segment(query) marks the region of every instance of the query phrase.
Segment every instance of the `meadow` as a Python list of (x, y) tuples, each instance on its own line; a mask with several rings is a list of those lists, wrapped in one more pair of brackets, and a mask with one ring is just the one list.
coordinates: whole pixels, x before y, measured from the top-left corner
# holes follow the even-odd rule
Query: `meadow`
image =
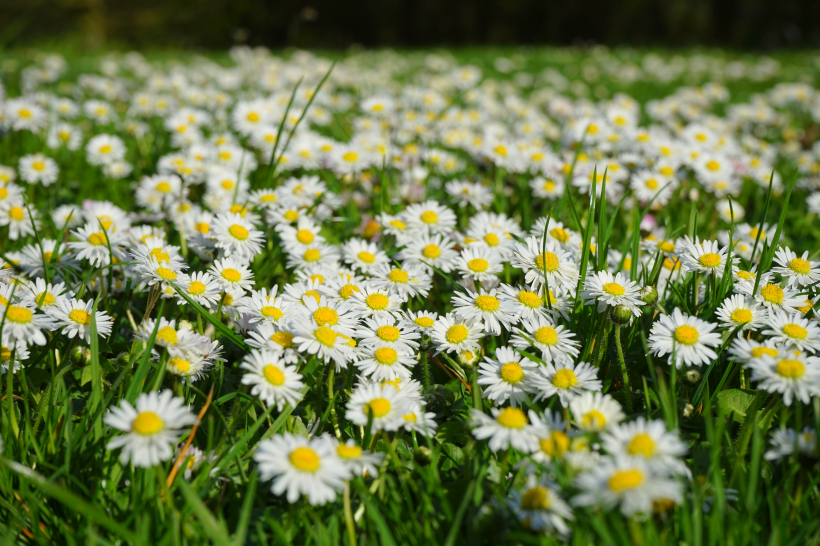
[(5, 543), (64, 544), (677, 544), (820, 544), (820, 500), (817, 432), (820, 428), (820, 219), (820, 58), (811, 52), (765, 55), (711, 50), (677, 52), (599, 48), (561, 49), (315, 52), (236, 48), (224, 53), (9, 51), (0, 59), (0, 535)]

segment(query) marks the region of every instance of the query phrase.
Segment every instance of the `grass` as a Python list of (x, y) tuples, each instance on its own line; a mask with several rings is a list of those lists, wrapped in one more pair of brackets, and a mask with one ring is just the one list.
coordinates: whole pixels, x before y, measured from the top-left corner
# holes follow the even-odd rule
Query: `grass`
[[(0, 459), (0, 534), (7, 543), (246, 544), (553, 544), (557, 539), (532, 532), (517, 521), (505, 502), (524, 482), (522, 463), (530, 457), (513, 450), (494, 453), (472, 436), (468, 423), (471, 408), (488, 413), (491, 407), (475, 381), (477, 372), (427, 344), (413, 373), (426, 386), (424, 399), (440, 425), (434, 439), (403, 431), (371, 435), (345, 418), (345, 407), (354, 383), (354, 366), (337, 373), (309, 355), (300, 355), (304, 400), (295, 407), (267, 407), (241, 384), (240, 363), (249, 346), (226, 314), (206, 310), (175, 286), (187, 305), (178, 305), (132, 285), (115, 294), (107, 292), (124, 264), (98, 269), (86, 265), (66, 278), (71, 287), (116, 319), (110, 337), (99, 337), (93, 320), (89, 345), (50, 332), (46, 346), (29, 346), (30, 356), (16, 374), (5, 373), (0, 413), (3, 449)], [(626, 517), (616, 510), (575, 507), (571, 544), (772, 544), (820, 544), (818, 459), (792, 456), (775, 463), (763, 458), (771, 430), (783, 427), (820, 429), (820, 398), (784, 407), (779, 395), (753, 389), (740, 365), (725, 350), (738, 332), (724, 332), (718, 358), (690, 378), (648, 352), (647, 341), (656, 310), (649, 306), (630, 324), (614, 325), (593, 306), (580, 305), (580, 293), (564, 325), (580, 340), (583, 359), (595, 362), (604, 390), (622, 404), (630, 417), (661, 419), (687, 442), (691, 480), (685, 478), (681, 503), (657, 506), (651, 515)], [(579, 153), (594, 154), (594, 147), (581, 142), (571, 163), (564, 196), (552, 202), (533, 198), (526, 188), (530, 177), (480, 165), (461, 153), (466, 166), (460, 177), (488, 181), (498, 210), (521, 220), (526, 231), (537, 218), (550, 216), (582, 234), (581, 274), (609, 269), (603, 248), (638, 255), (641, 221), (647, 212), (595, 197), (596, 190), (581, 195), (570, 183)], [(325, 432), (386, 454), (377, 477), (353, 477), (332, 504), (312, 506), (302, 499), (293, 504), (271, 494), (268, 482), (261, 482), (252, 454), (261, 441), (281, 433), (307, 434)], [(186, 479), (173, 459), (151, 468), (134, 468), (104, 446), (116, 434), (101, 421), (110, 406), (160, 388), (172, 388), (202, 419), (180, 439), (211, 455)], [(134, 182), (155, 170), (159, 158), (171, 150), (167, 135), (155, 117), (144, 140), (127, 140), (134, 174), (118, 182), (86, 163), (83, 152), (49, 151), (60, 163), (61, 181), (53, 187), (28, 186), (27, 203), (45, 219), (36, 235), (12, 242), (0, 227), (0, 251), (4, 257), (46, 238), (62, 240), (67, 235), (47, 214), (58, 204), (106, 199), (132, 211)], [(820, 232), (816, 217), (805, 212), (807, 192), (788, 157), (775, 164), (785, 183), (782, 195), (746, 179), (733, 202), (742, 205), (751, 226), (777, 222), (773, 243), (759, 240), (760, 270), (769, 269), (778, 243), (818, 255)], [(224, 345), (224, 363), (193, 384), (166, 373), (164, 350), (154, 357), (157, 327), (145, 342), (135, 342), (132, 323), (144, 316), (186, 320)], [(349, 181), (325, 168), (318, 172), (333, 192), (371, 191), (371, 205), (357, 206), (349, 199), (321, 231), (331, 243), (344, 242), (375, 212), (398, 213), (399, 174), (388, 161), (369, 170), (379, 184)], [(713, 196), (689, 197), (700, 184), (689, 176), (654, 217), (669, 232), (714, 238), (718, 230), (734, 228), (720, 219)], [(713, 323), (718, 306), (732, 291), (732, 275), (711, 280), (688, 274), (660, 295), (663, 309), (679, 308)], [(634, 61), (644, 52), (598, 51), (528, 50), (522, 61), (532, 73), (584, 63), (604, 68), (614, 59)], [(818, 75), (811, 52), (780, 56), (782, 74), (762, 82), (731, 81), (732, 102), (740, 102), (799, 71), (816, 83)], [(685, 83), (686, 73), (670, 82), (644, 81), (623, 84), (607, 73), (591, 89), (609, 98), (619, 91), (635, 95), (642, 103), (665, 96)], [(252, 264), (258, 287), (294, 282), (273, 230), (267, 229), (268, 247)], [(436, 270), (429, 298), (409, 300), (408, 309), (450, 311), (450, 296), (461, 288), (455, 275)], [(16, 165), (18, 157), (43, 149), (42, 137), (26, 132), (5, 132), (0, 137), (0, 165)], [(290, 143), (290, 134), (249, 177), (252, 188), (277, 187), (290, 175), (271, 159)], [(624, 269), (642, 285), (656, 285), (664, 257), (659, 252)], [(458, 62), (477, 62), (492, 76), (509, 78), (492, 68), (499, 51), (465, 50), (454, 52)], [(67, 72), (48, 89), (57, 90), (96, 64), (97, 56), (69, 57)], [(565, 491), (574, 491), (576, 471), (561, 460), (542, 470)], [(314, 129), (346, 141), (355, 113), (341, 112), (330, 126)], [(21, 65), (8, 65), (2, 81), (12, 97), (20, 90)], [(412, 81), (426, 52), (405, 52), (412, 68), (395, 76), (402, 85)], [(510, 340), (507, 331), (481, 340), (487, 356)], [(804, 132), (817, 125), (804, 112), (795, 112), (788, 120)], [(446, 203), (452, 202), (441, 185), (428, 184), (427, 197)], [(338, 57), (341, 62), (378, 62), (378, 53)], [(507, 266), (504, 282), (523, 283), (523, 272)], [(208, 264), (191, 252), (186, 259), (192, 270), (205, 270)], [(81, 120), (88, 132), (122, 132), (119, 126), (100, 127)], [(32, 52), (10, 52), (8, 60), (28, 64)], [(560, 411), (557, 398), (531, 406)], [(174, 245), (182, 242), (172, 224), (163, 218)], [(45, 278), (58, 272), (54, 258), (45, 265)], [(779, 147), (784, 139), (772, 130), (765, 137)], [(458, 208), (459, 225), (466, 225), (469, 209)], [(395, 257), (395, 241), (386, 241), (385, 250)], [(720, 63), (734, 55), (710, 52)], [(701, 284), (706, 284), (705, 301), (697, 296)], [(157, 62), (177, 57), (157, 54)], [(224, 54), (211, 56), (227, 65)], [(283, 118), (278, 134), (287, 134)]]

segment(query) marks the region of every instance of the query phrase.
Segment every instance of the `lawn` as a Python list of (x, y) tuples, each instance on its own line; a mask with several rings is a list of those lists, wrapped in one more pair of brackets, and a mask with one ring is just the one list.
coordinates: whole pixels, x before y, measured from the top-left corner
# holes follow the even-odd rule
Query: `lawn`
[(559, 49), (314, 52), (236, 48), (228, 52), (83, 52), (46, 47), (5, 52), (0, 63), (0, 393), (0, 534), (8, 543), (218, 544), (819, 544), (820, 326), (814, 309), (820, 293), (820, 63), (812, 52), (758, 54), (704, 50)]

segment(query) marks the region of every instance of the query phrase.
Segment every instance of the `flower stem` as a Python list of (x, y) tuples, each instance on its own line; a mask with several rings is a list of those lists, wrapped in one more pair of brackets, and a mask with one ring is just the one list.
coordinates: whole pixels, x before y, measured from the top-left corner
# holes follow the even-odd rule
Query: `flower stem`
[(624, 358), (620, 336), (621, 325), (616, 323), (614, 330), (614, 334), (618, 357), (622, 372), (624, 384), (624, 388), (628, 412), (631, 414), (633, 410), (632, 403), (632, 399), (627, 369)]

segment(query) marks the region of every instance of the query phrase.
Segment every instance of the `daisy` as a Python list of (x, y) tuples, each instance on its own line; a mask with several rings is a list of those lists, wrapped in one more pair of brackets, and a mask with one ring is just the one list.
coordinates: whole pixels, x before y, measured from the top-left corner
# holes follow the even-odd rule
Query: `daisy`
[[(0, 345), (0, 375), (5, 374), (11, 366), (12, 373), (16, 373), (22, 366), (22, 362), (28, 359), (30, 354), (25, 343), (20, 342), (11, 343), (3, 341), (10, 346)], [(14, 362), (12, 363), (12, 357)]]
[[(219, 283), (209, 272), (193, 272), (184, 287), (180, 287), (194, 301), (206, 309), (210, 310), (215, 309), (221, 299)], [(180, 297), (178, 301), (178, 305), (184, 305), (188, 302)]]
[(782, 343), (787, 346), (793, 346), (799, 350), (814, 353), (820, 350), (820, 329), (814, 321), (810, 321), (798, 314), (788, 314), (778, 311), (774, 311), (766, 318), (766, 325), (770, 328), (761, 332), (765, 335), (771, 336), (770, 341), (776, 344)]
[(555, 534), (564, 540), (570, 536), (571, 530), (565, 521), (574, 519), (572, 511), (568, 505), (560, 496), (561, 488), (545, 478), (539, 480), (534, 473), (530, 473), (525, 484), (521, 490), (513, 490), (507, 504), (521, 522), (530, 529), (537, 532), (549, 534)]
[(380, 385), (379, 383), (359, 384), (353, 391), (347, 404), (345, 418), (354, 424), (363, 427), (371, 423), (371, 432), (375, 433), (382, 430), (395, 431), (402, 427), (404, 421), (403, 416), (410, 411), (408, 398), (391, 384)]
[(488, 386), (484, 389), (483, 396), (497, 404), (501, 404), (508, 400), (513, 407), (517, 407), (521, 401), (525, 400), (528, 393), (535, 392), (532, 381), (533, 377), (537, 374), (538, 365), (528, 359), (523, 357), (514, 350), (506, 347), (499, 347), (495, 352), (496, 360), (485, 357), (484, 361), (479, 366), (477, 384)]
[(400, 316), (400, 307), (406, 300), (403, 296), (384, 290), (365, 285), (357, 292), (352, 292), (349, 302), (353, 310), (361, 317), (375, 317), (388, 315), (396, 317)]
[(289, 250), (288, 255), (287, 267), (291, 269), (304, 269), (310, 267), (321, 267), (336, 268), (340, 257), (338, 249), (332, 245), (321, 243), (314, 243), (311, 245), (297, 249)]
[(127, 400), (121, 400), (119, 407), (113, 407), (103, 420), (108, 426), (127, 433), (113, 439), (106, 445), (106, 449), (111, 450), (123, 447), (120, 459), (123, 464), (130, 462), (139, 467), (151, 467), (171, 458), (173, 454), (173, 446), (178, 442), (184, 428), (197, 422), (196, 416), (183, 406), (185, 400), (174, 397), (169, 389), (160, 393), (155, 391), (141, 394), (137, 399), (135, 408)]
[(532, 346), (541, 350), (541, 357), (545, 362), (568, 363), (579, 354), (578, 341), (572, 339), (575, 335), (562, 325), (555, 326), (549, 319), (540, 316), (534, 318), (522, 320), (519, 327), (513, 328), (513, 335), (510, 342), (516, 349), (525, 350)]
[(311, 505), (322, 505), (335, 500), (338, 492), (343, 489), (345, 480), (350, 477), (350, 469), (338, 458), (333, 440), (325, 435), (309, 439), (286, 432), (275, 435), (270, 439), (261, 441), (254, 455), (254, 459), (259, 466), (261, 480), (273, 480), (271, 490), (276, 496), (285, 494), (289, 503), (295, 503), (303, 494)]
[(71, 295), (63, 283), (46, 283), (43, 278), (37, 278), (33, 284), (28, 287), (28, 291), (24, 294), (23, 299), (28, 305), (39, 307), (41, 310), (46, 311), (51, 308), (60, 304), (60, 302)]
[(569, 403), (570, 410), (578, 427), (587, 432), (598, 432), (605, 431), (626, 418), (619, 403), (609, 395), (598, 392), (592, 392), (586, 391), (575, 398)]
[(561, 296), (557, 297), (553, 291), (549, 290), (549, 305), (545, 299), (542, 290), (520, 286), (507, 285), (502, 283), (499, 287), (499, 299), (508, 303), (517, 320), (530, 319), (540, 315), (546, 319), (555, 318), (559, 315), (565, 315), (568, 307), (567, 299)]
[[(294, 313), (294, 308), (293, 304), (286, 302), (282, 296), (277, 298), (278, 286), (275, 284), (269, 293), (267, 289), (256, 291), (251, 291), (249, 295), (243, 298), (241, 302), (237, 304), (237, 308), (240, 313), (252, 315), (251, 323), (267, 322), (276, 325), (283, 325)], [(312, 301), (317, 304), (312, 298), (308, 298), (305, 303)]]
[(699, 366), (708, 363), (718, 357), (713, 348), (718, 346), (721, 342), (721, 335), (712, 331), (717, 327), (713, 324), (708, 323), (696, 317), (683, 314), (680, 309), (676, 308), (671, 315), (661, 315), (651, 328), (649, 339), (649, 347), (654, 355), (659, 356), (670, 355), (669, 360), (671, 365), (674, 354), (674, 364), (679, 370), (683, 365), (692, 366)]
[(40, 153), (31, 155), (27, 155), (20, 158), (19, 165), (20, 178), (25, 182), (30, 183), (39, 183), (46, 187), (57, 181), (59, 174), (59, 169), (56, 162), (52, 159)]
[(778, 265), (778, 267), (772, 267), (771, 272), (780, 274), (786, 279), (787, 287), (796, 284), (798, 286), (810, 286), (820, 281), (820, 262), (812, 262), (808, 261), (808, 251), (805, 251), (801, 257), (799, 257), (787, 247), (776, 249), (774, 260)]
[(511, 259), (511, 266), (525, 270), (525, 280), (528, 284), (540, 287), (546, 283), (554, 290), (560, 288), (574, 294), (578, 278), (578, 270), (569, 253), (561, 249), (555, 240), (547, 240), (545, 245), (541, 245), (543, 241), (539, 237), (527, 237), (525, 244), (517, 243), (515, 247), (515, 252)]
[(602, 459), (595, 467), (579, 475), (575, 481), (576, 485), (582, 492), (572, 499), (573, 504), (580, 506), (599, 505), (609, 510), (619, 504), (621, 512), (628, 517), (636, 513), (651, 513), (654, 502), (663, 501), (682, 502), (682, 489), (679, 482), (653, 473), (646, 461), (640, 458), (629, 458), (623, 457), (611, 458), (607, 457)]
[(217, 214), (211, 225), (213, 233), (217, 240), (216, 247), (221, 249), (224, 257), (232, 256), (245, 263), (249, 262), (262, 251), (262, 244), (265, 240), (264, 232), (256, 229), (254, 225), (240, 215), (241, 214)]
[[(91, 333), (90, 325), (92, 319), (93, 299), (86, 302), (73, 298), (63, 298), (59, 303), (46, 311), (53, 320), (57, 328), (61, 327), (64, 334), (70, 339), (77, 337), (89, 344)], [(112, 328), (112, 318), (104, 311), (97, 311), (93, 316), (95, 321), (98, 337), (107, 338)]]
[(418, 350), (419, 344), (416, 340), (422, 336), (413, 325), (400, 318), (398, 319), (392, 316), (378, 316), (373, 318), (364, 320), (364, 324), (355, 333), (361, 347), (389, 347), (406, 352), (412, 352)]
[(125, 237), (121, 231), (104, 230), (100, 225), (89, 223), (77, 230), (71, 231), (71, 235), (79, 241), (68, 242), (69, 249), (76, 253), (77, 260), (88, 260), (90, 264), (96, 267), (103, 267), (111, 264), (112, 252), (115, 260), (120, 260), (124, 258), (120, 247), (124, 242)]
[(397, 254), (395, 258), (410, 264), (415, 264), (423, 266), (428, 270), (434, 268), (446, 273), (450, 272), (458, 255), (454, 248), (454, 243), (441, 235), (435, 234), (416, 237), (408, 241), (404, 249)]
[(563, 407), (568, 407), (572, 401), (586, 391), (600, 391), (602, 387), (601, 381), (597, 379), (597, 373), (592, 364), (585, 362), (575, 364), (571, 362), (548, 363), (544, 366), (540, 367), (532, 379), (532, 385), (537, 393), (535, 400), (545, 400), (557, 394)]
[(22, 203), (6, 203), (0, 206), (0, 226), (8, 226), (8, 238), (11, 240), (16, 240), (30, 235), (34, 235), (35, 229), (40, 227), (39, 215), (36, 209), (27, 207)]
[(405, 311), (406, 318), (416, 326), (421, 331), (428, 334), (431, 332), (436, 320), (438, 319), (438, 313), (427, 311)]
[(169, 358), (166, 363), (166, 370), (171, 374), (186, 378), (190, 381), (196, 381), (202, 378), (210, 368), (210, 362), (198, 354), (186, 352), (183, 356), (174, 356)]
[(351, 239), (343, 247), (343, 252), (344, 262), (364, 274), (368, 274), (378, 267), (389, 263), (389, 259), (384, 251), (379, 249), (374, 243), (365, 241), (361, 239)]
[(280, 413), (286, 403), (295, 408), (303, 397), (303, 393), (300, 392), (304, 386), (301, 375), (294, 366), (288, 366), (280, 359), (280, 355), (275, 352), (264, 350), (253, 350), (245, 356), (240, 367), (248, 372), (242, 377), (242, 384), (253, 386), (250, 395), (259, 397), (268, 407), (275, 405)]
[(292, 342), (297, 348), (298, 352), (315, 355), (327, 365), (331, 360), (335, 363), (337, 371), (347, 367), (347, 362), (353, 359), (353, 347), (349, 344), (350, 338), (328, 326), (318, 326), (312, 321), (303, 319), (293, 321), (291, 325), (294, 335)]
[(811, 396), (820, 396), (820, 358), (791, 352), (777, 357), (766, 355), (749, 361), (747, 365), (752, 371), (750, 380), (757, 383), (757, 388), (769, 392), (777, 392), (782, 394), (784, 405), (790, 406), (793, 398), (797, 398), (804, 404), (809, 404)]
[(543, 465), (549, 464), (554, 459), (561, 459), (571, 446), (571, 435), (577, 435), (578, 431), (568, 432), (568, 425), (557, 412), (553, 413), (548, 410), (541, 416), (534, 412), (530, 412), (530, 418), (540, 446), (532, 455), (534, 461)]
[(403, 429), (409, 432), (416, 432), (426, 437), (431, 438), (435, 436), (438, 425), (435, 420), (435, 414), (431, 412), (425, 412), (425, 407), (423, 403), (417, 402), (412, 402), (410, 411), (403, 416), (404, 422)]
[(489, 439), (489, 449), (494, 452), (512, 447), (523, 453), (529, 453), (538, 449), (538, 439), (532, 426), (527, 416), (522, 409), (515, 407), (506, 407), (502, 409), (491, 408), (492, 417), (476, 409), (471, 409), (471, 425), (474, 427), (472, 433), (475, 438), (479, 440)]
[(483, 325), (474, 321), (470, 321), (459, 318), (452, 314), (448, 314), (437, 318), (434, 324), (430, 336), (440, 352), (454, 352), (459, 353), (464, 350), (473, 350), (477, 348), (483, 333)]
[(380, 347), (373, 346), (362, 349), (359, 360), (355, 363), (363, 375), (375, 381), (389, 381), (399, 378), (407, 381), (412, 375), (410, 369), (415, 365), (416, 361), (413, 354), (407, 351), (390, 347)]
[(613, 307), (620, 305), (627, 307), (633, 315), (639, 317), (642, 313), (640, 307), (644, 305), (640, 298), (640, 288), (637, 283), (626, 278), (620, 271), (614, 275), (607, 271), (602, 271), (597, 273), (593, 273), (588, 276), (584, 284), (584, 289), (581, 295), (584, 300), (588, 303), (598, 302), (598, 311), (603, 312), (608, 306)]
[(348, 469), (353, 476), (367, 476), (378, 477), (378, 469), (385, 457), (384, 453), (366, 451), (356, 444), (353, 439), (348, 439), (345, 443), (337, 442), (336, 449), (336, 453), (339, 459)]
[(181, 327), (177, 329), (175, 320), (169, 321), (163, 317), (161, 317), (158, 325), (155, 320), (150, 318), (145, 320), (137, 329), (136, 336), (139, 341), (148, 342), (156, 327), (155, 345), (167, 349), (172, 356), (182, 355), (194, 349), (196, 342), (196, 337), (191, 330)]
[(223, 290), (234, 289), (239, 289), (243, 290), (251, 288), (253, 284), (253, 272), (235, 257), (226, 257), (220, 260), (216, 260), (211, 266), (208, 272), (216, 279), (216, 281)]
[(429, 200), (423, 203), (410, 205), (406, 208), (402, 216), (409, 229), (413, 231), (421, 233), (442, 234), (448, 234), (455, 228), (457, 219), (455, 213), (446, 207), (432, 200)]
[(499, 254), (490, 248), (475, 245), (471, 245), (462, 251), (462, 252), (455, 261), (453, 265), (464, 277), (470, 278), (475, 282), (479, 283), (496, 279), (498, 274), (503, 270), (503, 263)]
[(315, 223), (310, 217), (302, 216), (296, 221), (296, 226), (284, 225), (277, 226), (277, 230), (282, 241), (286, 247), (296, 252), (300, 249), (303, 251), (311, 247), (311, 245), (324, 243), (325, 239), (320, 233), (321, 227)]
[(785, 348), (777, 346), (771, 342), (767, 340), (763, 343), (754, 340), (741, 337), (737, 337), (733, 342), (729, 349), (730, 354), (743, 363), (759, 358), (765, 355), (776, 357), (780, 355), (781, 351), (785, 352)]
[(764, 458), (770, 461), (787, 458), (795, 453), (816, 459), (818, 455), (816, 431), (809, 427), (805, 427), (799, 435), (794, 429), (777, 430), (773, 432), (770, 443), (773, 448), (765, 453)]
[(100, 166), (124, 159), (126, 150), (124, 143), (119, 137), (108, 134), (98, 134), (90, 139), (86, 146), (87, 159), (90, 164)]
[(415, 296), (427, 297), (433, 281), (430, 276), (422, 266), (408, 263), (396, 267), (385, 263), (375, 268), (370, 272), (372, 276), (369, 282), (373, 287), (392, 291), (409, 299)]
[(740, 327), (740, 331), (744, 331), (748, 330), (755, 331), (759, 330), (766, 322), (768, 316), (768, 312), (765, 307), (757, 303), (752, 299), (739, 294), (735, 294), (726, 298), (717, 310), (717, 315), (720, 320), (720, 326), (731, 330)]
[(748, 281), (736, 284), (736, 290), (741, 293), (748, 296), (753, 296), (755, 300), (767, 308), (772, 311), (780, 310), (789, 313), (796, 312), (806, 304), (798, 295), (797, 290), (789, 286), (782, 288), (778, 285), (770, 282), (763, 282), (768, 279), (762, 279), (759, 285), (757, 293), (753, 293), (754, 285), (754, 281)]
[(600, 437), (604, 449), (610, 454), (617, 457), (637, 457), (645, 459), (651, 470), (661, 475), (680, 475), (689, 476), (690, 472), (686, 465), (681, 459), (687, 453), (687, 446), (675, 432), (668, 431), (665, 424), (662, 420), (647, 421), (643, 416), (639, 416), (636, 421), (617, 425), (611, 428)]
[(705, 240), (700, 242), (696, 237), (694, 243), (687, 235), (681, 245), (682, 249), (679, 254), (684, 270), (718, 277), (722, 277), (727, 261), (727, 247), (719, 247), (718, 242)]
[(247, 332), (249, 337), (246, 341), (249, 346), (260, 349), (266, 349), (278, 353), (283, 361), (288, 364), (295, 364), (299, 358), (295, 343), (293, 342), (294, 334), (285, 330), (278, 329), (270, 323), (265, 322), (255, 324), (256, 330)]
[(175, 268), (169, 264), (160, 263), (152, 255), (149, 259), (140, 261), (133, 269), (136, 273), (139, 273), (142, 280), (149, 286), (159, 285), (162, 290), (174, 284), (183, 288), (187, 283), (187, 275), (182, 272), (180, 268)]
[(491, 335), (500, 335), (502, 326), (509, 331), (517, 317), (508, 301), (500, 299), (497, 289), (493, 289), (485, 294), (474, 293), (468, 290), (466, 294), (455, 292), (452, 301), (455, 315), (467, 320), (482, 322), (485, 332)]
[(534, 196), (541, 199), (556, 199), (564, 194), (564, 180), (558, 177), (548, 178), (541, 177), (540, 176), (532, 179), (529, 184)]
[(3, 327), (3, 343), (12, 342), (18, 342), (27, 344), (45, 345), (47, 341), (42, 329), (51, 330), (55, 327), (52, 320), (48, 315), (36, 313), (37, 308), (29, 305), (22, 301), (15, 304), (8, 302), (8, 298), (3, 297), (7, 302), (0, 309), (0, 320), (4, 320)]

